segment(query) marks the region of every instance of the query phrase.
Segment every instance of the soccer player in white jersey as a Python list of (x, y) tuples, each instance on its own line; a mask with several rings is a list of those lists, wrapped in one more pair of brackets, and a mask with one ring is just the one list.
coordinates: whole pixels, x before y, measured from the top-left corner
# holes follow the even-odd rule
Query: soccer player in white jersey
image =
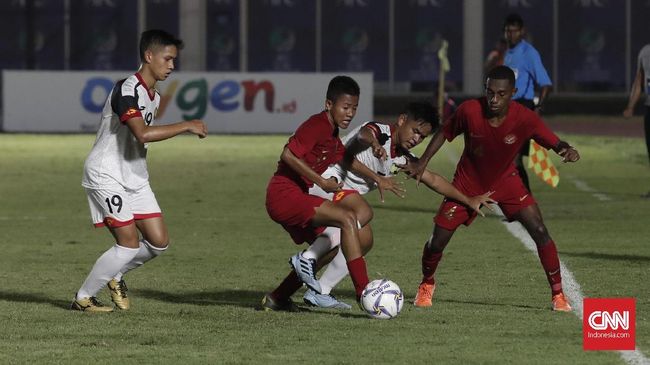
[(116, 243), (98, 258), (72, 303), (70, 309), (89, 312), (113, 312), (113, 307), (102, 304), (95, 298), (98, 292), (105, 284), (110, 292), (112, 300), (119, 309), (126, 310), (130, 306), (123, 275), (159, 255), (167, 249), (169, 242), (167, 230), (158, 204), (149, 184), (146, 157), (148, 143), (167, 139), (188, 132), (202, 138), (207, 137), (207, 127), (202, 120), (184, 121), (166, 125), (156, 126), (152, 124), (160, 103), (160, 95), (155, 88), (156, 82), (165, 80), (174, 69), (174, 64), (183, 43), (172, 35), (162, 30), (149, 30), (142, 33), (139, 46), (141, 66), (135, 74), (117, 82), (110, 94), (103, 109), (101, 122), (94, 145), (85, 162), (82, 184), (86, 191), (94, 227), (107, 227)]
[[(380, 175), (391, 176), (395, 174), (399, 166), (403, 166), (416, 158), (409, 151), (434, 132), (438, 126), (438, 114), (435, 108), (426, 102), (414, 102), (408, 104), (404, 112), (392, 123), (367, 122), (352, 131), (342, 139), (347, 151), (368, 168)], [(301, 262), (307, 260), (315, 260), (317, 269), (321, 268), (330, 260), (329, 265), (315, 287), (321, 289), (320, 293), (312, 289), (306, 291), (303, 299), (308, 305), (327, 308), (350, 309), (350, 305), (337, 300), (330, 292), (348, 273), (345, 257), (338, 247), (340, 243), (340, 229), (329, 226), (306, 250), (292, 257), (292, 267), (300, 267)], [(326, 178), (333, 178), (343, 183), (343, 188), (338, 193), (328, 193), (316, 186), (309, 189), (310, 194), (326, 198), (344, 204), (355, 195), (364, 195), (376, 188), (375, 183), (367, 180), (347, 170), (337, 164), (330, 167), (321, 175)], [(441, 194), (460, 201), (477, 211), (482, 204), (492, 202), (488, 194), (468, 198), (442, 177), (432, 172), (427, 172), (426, 177), (421, 180), (432, 189)], [(373, 242), (371, 224), (366, 224), (358, 231), (364, 255), (371, 249)], [(272, 293), (278, 300), (287, 301), (298, 288), (284, 282)], [(304, 281), (317, 279), (313, 278), (303, 278), (299, 270), (295, 272)], [(360, 203), (366, 203), (364, 199), (356, 199)]]

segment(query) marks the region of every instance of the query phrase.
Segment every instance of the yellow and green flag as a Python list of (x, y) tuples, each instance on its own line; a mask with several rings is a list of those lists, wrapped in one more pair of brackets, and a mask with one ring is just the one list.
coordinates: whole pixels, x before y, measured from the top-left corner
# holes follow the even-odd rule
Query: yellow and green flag
[(557, 169), (549, 158), (547, 150), (531, 139), (530, 144), (528, 163), (528, 167), (532, 169), (537, 176), (545, 182), (555, 188), (559, 182), (559, 173)]

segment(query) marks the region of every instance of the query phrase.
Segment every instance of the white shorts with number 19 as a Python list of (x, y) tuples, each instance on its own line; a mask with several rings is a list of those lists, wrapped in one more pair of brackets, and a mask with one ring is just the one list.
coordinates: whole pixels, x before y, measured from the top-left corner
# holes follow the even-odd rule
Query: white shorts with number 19
[(92, 220), (95, 227), (101, 227), (106, 226), (114, 228), (129, 225), (135, 220), (145, 219), (162, 216), (161, 211), (154, 194), (149, 184), (147, 184), (136, 190), (128, 190), (119, 185), (111, 186), (100, 189), (95, 189), (85, 188), (87, 194)]

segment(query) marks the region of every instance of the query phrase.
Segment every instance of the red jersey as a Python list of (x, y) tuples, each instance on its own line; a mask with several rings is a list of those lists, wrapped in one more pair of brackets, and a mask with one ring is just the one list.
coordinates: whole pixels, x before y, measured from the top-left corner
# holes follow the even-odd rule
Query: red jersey
[(463, 192), (469, 195), (481, 194), (491, 190), (494, 185), (516, 171), (513, 161), (515, 157), (525, 143), (532, 139), (545, 148), (549, 149), (558, 145), (559, 139), (543, 122), (537, 114), (516, 102), (510, 102), (507, 116), (501, 125), (497, 127), (490, 126), (486, 115), (487, 107), (487, 101), (485, 97), (466, 101), (460, 105), (456, 112), (446, 122), (443, 127), (444, 137), (451, 142), (457, 135), (464, 134), (465, 143), (464, 150), (455, 172), (453, 184)]
[[(298, 158), (302, 160), (313, 170), (320, 176), (330, 165), (335, 164), (342, 160), (345, 152), (345, 148), (339, 137), (339, 131), (338, 127), (334, 127), (328, 120), (327, 114), (325, 111), (311, 116), (308, 120), (301, 124), (293, 135), (289, 138), (288, 142), (285, 146)], [(281, 159), (278, 163), (278, 167), (274, 176), (281, 176), (286, 177), (298, 184), (305, 193), (309, 187), (313, 186), (313, 182), (301, 176), (285, 163)]]

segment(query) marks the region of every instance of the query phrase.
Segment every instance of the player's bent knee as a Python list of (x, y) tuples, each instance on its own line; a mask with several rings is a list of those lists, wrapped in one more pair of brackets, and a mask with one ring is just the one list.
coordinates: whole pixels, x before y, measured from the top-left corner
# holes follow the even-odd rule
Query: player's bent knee
[(544, 244), (550, 240), (550, 237), (546, 228), (544, 224), (538, 224), (533, 227), (530, 233), (534, 240), (537, 244)]
[(374, 217), (374, 212), (370, 209), (365, 209), (360, 212), (357, 213), (358, 221), (360, 222), (361, 226), (364, 226), (368, 224)]
[(151, 246), (156, 249), (158, 249), (162, 250), (167, 249), (170, 243), (168, 237), (164, 236), (160, 236), (162, 237), (155, 237), (152, 239), (147, 239), (146, 242)]
[(340, 215), (339, 220), (341, 230), (342, 229), (358, 229), (358, 224), (357, 217), (354, 211), (350, 210), (344, 210)]

